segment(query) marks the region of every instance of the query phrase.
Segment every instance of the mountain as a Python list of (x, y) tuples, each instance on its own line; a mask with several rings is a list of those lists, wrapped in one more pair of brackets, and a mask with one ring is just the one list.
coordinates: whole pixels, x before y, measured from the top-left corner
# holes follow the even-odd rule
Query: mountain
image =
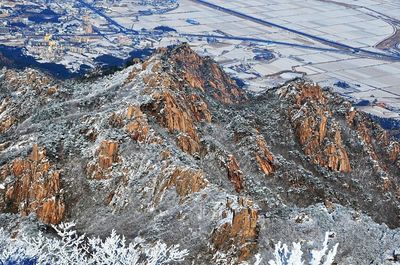
[(1, 225), (16, 235), (26, 223), (56, 224), (73, 219), (80, 233), (104, 237), (113, 230), (129, 239), (139, 236), (149, 241), (159, 239), (171, 244), (180, 244), (191, 253), (182, 264), (237, 264), (242, 261), (254, 262), (258, 252), (266, 263), (273, 256), (274, 244), (280, 241), (290, 244), (298, 241), (321, 242), (326, 232), (331, 232), (332, 241), (339, 243), (338, 253), (335, 260), (337, 264), (390, 264), (400, 245), (399, 195), (400, 144), (365, 114), (354, 109), (350, 103), (330, 91), (306, 80), (299, 79), (256, 96), (241, 89), (212, 59), (199, 57), (187, 44), (159, 49), (150, 57), (111, 75), (81, 80), (58, 80), (32, 69), (21, 71), (2, 68), (0, 75), (0, 204)]

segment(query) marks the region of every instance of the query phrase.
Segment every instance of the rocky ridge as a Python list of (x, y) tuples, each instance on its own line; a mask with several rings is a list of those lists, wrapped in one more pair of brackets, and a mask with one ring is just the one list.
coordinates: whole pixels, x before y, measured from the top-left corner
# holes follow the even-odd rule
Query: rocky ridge
[[(331, 92), (305, 80), (297, 80), (255, 96), (245, 93), (212, 59), (199, 57), (188, 45), (160, 49), (150, 58), (111, 75), (89, 80), (58, 81), (34, 70), (17, 71), (4, 69), (0, 73), (0, 210), (7, 214), (35, 215), (41, 223), (54, 224), (67, 220), (76, 220), (79, 232), (102, 236), (114, 229), (130, 238), (139, 235), (149, 240), (161, 237), (164, 241), (183, 245), (191, 252), (186, 264), (237, 264), (243, 261), (253, 261), (255, 253), (261, 253), (266, 261), (271, 255), (275, 241), (322, 238), (328, 229), (342, 234), (360, 232), (359, 237), (369, 238), (368, 228), (372, 227), (384, 234), (395, 234), (399, 225), (399, 190), (400, 144), (393, 140), (364, 114), (356, 111), (349, 103)], [(362, 256), (355, 256), (364, 246), (347, 243), (343, 235), (336, 238), (341, 245), (336, 262), (340, 264), (364, 264), (371, 261), (390, 265), (390, 251), (395, 251), (400, 242), (396, 237), (379, 239), (386, 246), (385, 250), (373, 247)], [(304, 226), (290, 236), (279, 232), (292, 225), (292, 218)], [(319, 226), (300, 212), (330, 220)], [(354, 220), (348, 226), (335, 219), (337, 215)], [(16, 219), (2, 216), (6, 227)], [(298, 212), (302, 217), (289, 217)], [(314, 238), (307, 234), (311, 228)]]

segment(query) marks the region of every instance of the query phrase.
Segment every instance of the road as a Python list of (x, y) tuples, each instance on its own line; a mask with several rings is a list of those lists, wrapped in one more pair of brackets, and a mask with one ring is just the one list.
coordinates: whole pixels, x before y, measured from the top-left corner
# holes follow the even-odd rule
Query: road
[(315, 50), (329, 52), (344, 53), (348, 53), (346, 52), (341, 50), (329, 48), (325, 48), (305, 45), (286, 42), (276, 41), (263, 39), (246, 37), (239, 37), (228, 35), (230, 36), (224, 35), (219, 35), (203, 34), (199, 34), (181, 33), (183, 34), (179, 34), (184, 37), (201, 38), (213, 38), (218, 39), (237, 40), (242, 41), (255, 42), (262, 43), (270, 45), (272, 44), (286, 46)]
[(398, 25), (394, 25), (394, 32), (391, 36), (387, 38), (375, 45), (376, 48), (383, 50), (392, 50), (390, 49), (396, 50), (399, 54), (400, 52), (399, 46), (400, 42), (400, 24)]
[(400, 60), (400, 56), (398, 55), (375, 52), (363, 49), (350, 46), (345, 44), (330, 40), (317, 36), (290, 28), (271, 22), (258, 18), (239, 12), (203, 0), (188, 0), (194, 3), (199, 4), (218, 11), (250, 21), (264, 26), (277, 28), (282, 30), (296, 34), (313, 40), (318, 42), (340, 50), (344, 52), (355, 54), (359, 54), (360, 56), (374, 58), (376, 59), (393, 60), (397, 61)]
[(394, 31), (392, 35), (386, 38), (374, 46), (379, 49), (390, 52), (391, 50), (395, 51), (400, 52), (399, 46), (400, 42), (400, 20), (387, 15), (383, 13), (364, 6), (346, 3), (341, 2), (333, 0), (316, 0), (321, 2), (333, 4), (356, 10), (370, 16), (381, 20), (387, 23), (392, 26)]
[[(344, 54), (360, 57), (366, 57), (361, 53), (357, 53), (353, 51), (349, 50), (338, 49), (326, 48), (305, 45), (286, 42), (275, 41), (262, 39), (245, 37), (225, 36), (218, 35), (200, 34), (195, 34), (183, 33), (179, 35), (184, 37), (201, 38), (211, 38), (227, 40), (235, 40), (262, 43), (270, 45), (272, 44), (284, 46), (294, 47), (306, 49), (316, 50), (320, 51)], [(400, 61), (400, 56), (392, 56), (384, 54), (380, 54), (379, 56), (374, 56), (374, 58), (382, 60), (395, 61)]]

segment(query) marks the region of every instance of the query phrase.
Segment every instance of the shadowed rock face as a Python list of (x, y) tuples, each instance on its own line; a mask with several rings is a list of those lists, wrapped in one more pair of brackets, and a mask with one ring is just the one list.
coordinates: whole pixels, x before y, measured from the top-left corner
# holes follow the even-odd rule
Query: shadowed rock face
[[(363, 218), (346, 228), (337, 220), (319, 228), (315, 222), (304, 222), (302, 229), (305, 239), (308, 230), (322, 237), (327, 229), (352, 234), (358, 229), (366, 236), (369, 227), (388, 233), (389, 228), (375, 224), (382, 223), (392, 228), (399, 227), (399, 195), (400, 144), (392, 139), (365, 115), (353, 109), (349, 103), (326, 90), (303, 80), (297, 80), (256, 97), (240, 90), (212, 59), (199, 57), (187, 44), (159, 50), (148, 59), (114, 74), (96, 79), (60, 82), (33, 70), (18, 72), (4, 69), (0, 71), (0, 211), (24, 215), (35, 213), (41, 222), (53, 224), (66, 220), (76, 220), (80, 232), (102, 236), (114, 229), (130, 238), (139, 235), (149, 240), (159, 238), (169, 243), (180, 243), (191, 252), (186, 264), (215, 264), (217, 258), (226, 255), (231, 264), (253, 259), (256, 252), (271, 255), (273, 243), (284, 239), (281, 231), (269, 228), (272, 218), (274, 227), (284, 228), (288, 213), (305, 210), (311, 216), (320, 216), (322, 206), (330, 217), (345, 213), (347, 219), (355, 211)], [(344, 244), (338, 256), (339, 264), (365, 264), (379, 256), (383, 261), (387, 254), (374, 247), (366, 256), (354, 257), (364, 245)], [(387, 239), (382, 241), (388, 249), (400, 245), (398, 239)], [(314, 207), (323, 201), (326, 205)]]
[(4, 55), (4, 54), (0, 52), (0, 65), (3, 66), (11, 66), (13, 62), (10, 60), (5, 56)]

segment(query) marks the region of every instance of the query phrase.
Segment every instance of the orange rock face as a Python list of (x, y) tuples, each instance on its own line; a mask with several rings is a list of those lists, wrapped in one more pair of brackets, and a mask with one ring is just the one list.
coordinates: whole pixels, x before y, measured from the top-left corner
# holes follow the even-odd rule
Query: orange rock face
[(194, 140), (189, 136), (188, 135), (180, 134), (177, 138), (177, 144), (180, 148), (183, 151), (191, 155), (198, 154), (200, 153), (201, 149), (201, 147), (199, 143)]
[(168, 188), (175, 187), (176, 192), (183, 201), (188, 195), (193, 193), (198, 192), (203, 189), (208, 185), (208, 181), (204, 177), (203, 171), (195, 169), (189, 168), (177, 167), (170, 171), (165, 172), (162, 176), (159, 177), (159, 180), (155, 188), (153, 201), (157, 204), (161, 201), (163, 195)]
[(114, 141), (103, 141), (100, 146), (98, 153), (99, 153), (98, 159), (98, 163), (101, 169), (107, 169), (111, 167), (113, 163), (119, 162), (118, 161), (118, 143)]
[(355, 117), (356, 117), (357, 111), (355, 109), (351, 109), (346, 117), (346, 118), (348, 125), (353, 126)]
[(136, 120), (131, 122), (126, 126), (126, 132), (130, 135), (132, 139), (138, 142), (142, 142), (146, 141), (149, 131), (148, 123), (143, 120)]
[(139, 107), (133, 106), (129, 106), (128, 109), (127, 114), (127, 118), (129, 121), (127, 125), (125, 127), (125, 131), (130, 135), (132, 139), (138, 142), (145, 142), (147, 139), (149, 134), (150, 128), (149, 126), (146, 118), (142, 112)]
[(235, 187), (235, 191), (238, 192), (242, 191), (244, 189), (243, 178), (243, 173), (240, 169), (239, 165), (234, 155), (229, 155), (226, 162), (225, 166), (227, 171), (227, 174), (229, 179)]
[[(204, 92), (208, 92), (220, 101), (226, 103), (235, 103), (246, 99), (245, 93), (240, 90), (232, 79), (227, 76), (215, 62), (208, 58), (203, 58), (198, 55), (187, 45), (182, 45), (172, 49), (158, 49), (159, 56), (151, 59), (143, 63), (142, 68), (148, 71), (143, 78), (146, 87), (143, 92), (152, 97), (153, 101), (141, 107), (141, 110), (150, 116), (155, 117), (160, 125), (168, 129), (170, 133), (176, 135), (176, 143), (183, 151), (189, 154), (194, 155), (201, 153), (202, 147), (200, 143), (200, 136), (196, 126), (199, 122), (212, 122), (212, 116), (208, 105), (205, 100), (206, 96)], [(171, 68), (171, 71), (164, 71), (165, 65)], [(170, 72), (175, 73), (179, 73), (179, 75), (170, 74)], [(168, 61), (163, 61), (166, 57)], [(205, 72), (210, 74), (205, 76)]]
[(164, 92), (164, 103), (165, 105), (164, 110), (165, 114), (163, 117), (163, 122), (170, 131), (174, 131), (186, 133), (188, 135), (195, 141), (198, 141), (198, 137), (194, 123), (194, 122), (189, 113), (184, 109), (180, 107), (173, 96), (168, 92)]
[(320, 87), (317, 85), (302, 83), (294, 87), (296, 94), (293, 99), (294, 106), (292, 111), (289, 114), (292, 124), (295, 130), (300, 144), (303, 148), (305, 154), (311, 157), (313, 163), (327, 168), (331, 170), (345, 173), (351, 171), (350, 161), (345, 147), (342, 141), (340, 126), (333, 120), (332, 113), (326, 108), (327, 99), (324, 95)]
[[(224, 103), (230, 104), (239, 102), (246, 99), (245, 93), (240, 90), (235, 82), (225, 74), (219, 66), (209, 58), (202, 58), (197, 54), (187, 45), (181, 45), (173, 50), (171, 53), (170, 58), (171, 65), (176, 65), (183, 69), (182, 76), (191, 87), (200, 89), (202, 92), (209, 90), (215, 98)], [(210, 76), (205, 79), (204, 72), (209, 72)]]
[(6, 117), (2, 120), (0, 120), (0, 133), (3, 133), (10, 129), (13, 125), (17, 123), (17, 119), (15, 117), (11, 116), (12, 117)]
[(178, 168), (172, 172), (168, 186), (170, 187), (175, 186), (176, 190), (180, 197), (185, 197), (190, 194), (198, 192), (206, 187), (208, 183), (204, 177), (204, 173), (200, 170), (186, 169), (182, 168)]
[(258, 136), (257, 139), (257, 146), (258, 148), (256, 154), (256, 160), (261, 171), (267, 176), (271, 174), (275, 171), (274, 160), (274, 158), (272, 154), (269, 150), (266, 145), (265, 140), (262, 136)]
[(49, 88), (48, 88), (46, 92), (47, 95), (50, 96), (58, 92), (58, 88), (57, 86), (53, 86)]
[(323, 92), (319, 86), (312, 84), (304, 83), (298, 85), (297, 89), (299, 92), (296, 96), (296, 97), (295, 101), (297, 105), (302, 105), (307, 102), (314, 101), (322, 104), (326, 104), (327, 100), (323, 93)]
[(208, 106), (201, 98), (201, 97), (195, 94), (192, 94), (187, 97), (187, 102), (189, 103), (191, 111), (196, 121), (205, 121), (209, 123), (212, 121), (212, 116), (208, 108)]
[(178, 146), (184, 151), (190, 154), (198, 153), (201, 147), (199, 138), (195, 124), (196, 118), (187, 106), (185, 100), (176, 98), (171, 92), (167, 91), (161, 94), (155, 93), (153, 96), (155, 100), (150, 105), (142, 107), (153, 116), (155, 116), (160, 124), (172, 133), (179, 133), (177, 140)]
[(390, 160), (393, 162), (395, 162), (399, 160), (400, 158), (400, 143), (398, 142), (393, 142), (389, 149), (390, 155)]
[(87, 166), (87, 173), (89, 177), (99, 180), (101, 179), (105, 179), (109, 178), (112, 168), (112, 164), (119, 162), (118, 153), (118, 142), (110, 140), (105, 141), (101, 142), (100, 146), (96, 153), (97, 157), (97, 161), (93, 163), (94, 162), (89, 162)]
[(228, 251), (234, 249), (237, 260), (237, 264), (248, 259), (253, 253), (257, 245), (256, 241), (258, 237), (257, 220), (258, 222), (258, 211), (254, 209), (251, 201), (241, 198), (238, 200), (239, 206), (237, 209), (232, 209), (228, 201), (227, 208), (228, 208), (223, 214), (225, 219), (227, 215), (232, 215), (232, 219), (228, 221), (216, 229), (214, 231), (212, 235), (212, 243), (216, 250), (221, 251)]
[(6, 187), (5, 200), (4, 198), (5, 205), (0, 205), (0, 207), (12, 212), (27, 215), (31, 213), (36, 213), (37, 217), (43, 222), (49, 224), (56, 224), (60, 223), (64, 216), (65, 208), (60, 182), (60, 171), (54, 169), (46, 157), (46, 153), (44, 149), (40, 148), (34, 144), (31, 156), (27, 159), (16, 159), (10, 164), (3, 167), (0, 171), (0, 179), (4, 179), (9, 175), (13, 176), (15, 180)]
[(131, 105), (128, 108), (126, 115), (128, 119), (137, 118), (143, 118), (143, 114), (139, 107)]
[[(324, 157), (319, 157), (316, 159), (317, 163), (325, 163), (324, 158), (325, 157), (328, 157), (328, 161), (326, 165), (329, 169), (338, 171), (343, 172), (349, 172), (351, 171), (351, 167), (349, 161), (347, 153), (344, 149), (340, 147), (338, 148), (335, 144), (331, 144), (326, 148), (324, 153)], [(318, 161), (323, 161), (321, 162)]]

